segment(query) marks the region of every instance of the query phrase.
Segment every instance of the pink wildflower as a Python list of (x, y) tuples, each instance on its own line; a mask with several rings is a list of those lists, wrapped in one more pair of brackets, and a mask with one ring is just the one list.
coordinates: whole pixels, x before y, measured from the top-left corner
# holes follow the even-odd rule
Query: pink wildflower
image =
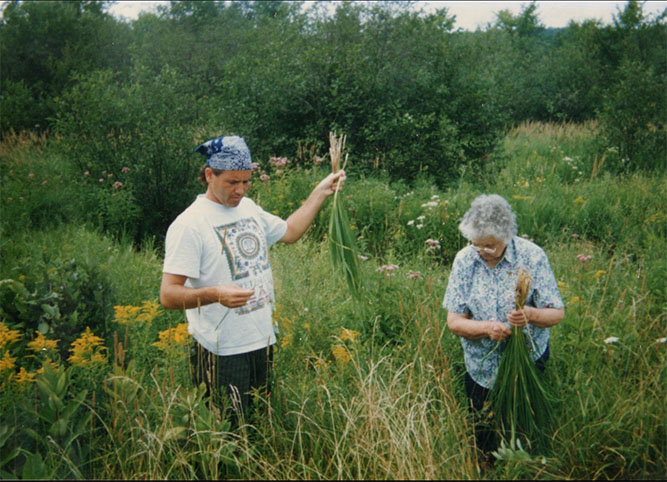
[(407, 277), (413, 279), (422, 279), (422, 274), (417, 271), (410, 270), (407, 274)]
[(90, 175), (90, 170), (89, 172), (88, 170), (84, 172), (84, 176), (89, 177)]
[(577, 257), (578, 260), (583, 264), (587, 263), (593, 257), (590, 255), (578, 254)]
[(259, 163), (255, 162), (254, 161), (251, 165), (252, 170), (254, 170), (259, 169), (260, 165)]
[(113, 188), (116, 189), (118, 189), (123, 186), (123, 183), (119, 181), (117, 181), (113, 184)]
[(286, 166), (289, 161), (286, 157), (271, 157), (270, 160), (271, 165), (276, 168), (281, 168)]
[(126, 173), (130, 172), (130, 168), (128, 167), (123, 167), (121, 170), (122, 173)]
[(392, 272), (399, 268), (398, 267), (397, 265), (393, 264), (389, 265), (385, 265), (378, 267), (376, 271), (381, 273), (384, 272), (386, 276), (391, 276), (395, 273)]
[(266, 173), (264, 173), (260, 176), (260, 180), (264, 182), (268, 182), (270, 178)]

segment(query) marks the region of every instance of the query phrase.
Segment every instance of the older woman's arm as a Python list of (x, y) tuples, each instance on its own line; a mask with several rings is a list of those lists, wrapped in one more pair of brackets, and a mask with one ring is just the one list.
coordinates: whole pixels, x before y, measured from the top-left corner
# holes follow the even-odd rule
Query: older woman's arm
[(541, 328), (548, 328), (561, 322), (564, 317), (564, 309), (548, 308), (538, 308), (529, 306), (525, 306), (522, 310), (513, 310), (508, 314), (507, 319), (510, 324), (516, 326), (524, 326), (528, 323)]
[(449, 329), (456, 335), (472, 340), (477, 340), (485, 338), (490, 338), (496, 341), (503, 341), (511, 335), (511, 330), (506, 324), (496, 321), (485, 321), (471, 320), (468, 315), (449, 311), (447, 317), (447, 324)]

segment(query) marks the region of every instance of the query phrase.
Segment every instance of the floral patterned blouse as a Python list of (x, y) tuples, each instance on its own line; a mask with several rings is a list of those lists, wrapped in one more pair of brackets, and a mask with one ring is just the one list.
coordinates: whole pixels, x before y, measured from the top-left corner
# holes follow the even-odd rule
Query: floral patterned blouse
[[(528, 240), (515, 236), (508, 244), (503, 257), (494, 268), (490, 268), (478, 253), (470, 246), (460, 250), (454, 260), (442, 306), (450, 312), (468, 315), (472, 320), (499, 321), (509, 324), (506, 319), (507, 314), (515, 308), (515, 289), (518, 269), (523, 266), (529, 271), (532, 279), (530, 291), (526, 304), (538, 308), (563, 308), (563, 304), (557, 283), (544, 250)], [(487, 388), (493, 387), (506, 342), (497, 342), (489, 338), (474, 340), (461, 337), (466, 370), (476, 383)], [(529, 324), (524, 330), (529, 336), (527, 337), (532, 359), (537, 360), (546, 350), (549, 339), (549, 328), (540, 328)]]

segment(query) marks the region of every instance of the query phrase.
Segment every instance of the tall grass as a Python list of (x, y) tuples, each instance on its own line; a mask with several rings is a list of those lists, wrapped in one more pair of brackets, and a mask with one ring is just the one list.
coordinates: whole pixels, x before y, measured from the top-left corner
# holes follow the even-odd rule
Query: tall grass
[[(31, 383), (17, 381), (19, 370), (2, 370), (0, 426), (12, 429), (0, 434), (2, 454), (21, 453), (0, 467), (4, 476), (118, 478), (374, 479), (405, 478), (471, 479), (556, 478), (575, 479), (664, 478), (667, 469), (665, 411), (667, 315), (664, 286), (666, 264), (662, 251), (665, 235), (664, 176), (611, 176), (602, 170), (594, 175), (591, 161), (579, 181), (565, 175), (567, 164), (556, 166), (551, 177), (551, 163), (595, 152), (593, 134), (573, 126), (535, 125), (508, 135), (505, 148), (514, 153), (499, 160), (496, 175), (485, 183), (468, 181), (443, 192), (425, 184), (407, 192), (403, 187), (373, 185), (365, 198), (355, 199), (360, 180), (349, 179), (349, 221), (354, 224), (357, 204), (373, 198), (373, 209), (359, 210), (368, 222), (381, 223), (391, 239), (375, 239), (368, 260), (359, 263), (360, 274), (368, 284), (368, 299), (352, 301), (345, 283), (332, 283), (329, 245), (316, 236), (272, 248), (271, 258), (276, 291), (275, 321), (280, 327), (272, 394), (259, 402), (263, 413), (251, 415), (237, 434), (229, 434), (229, 425), (188, 378), (187, 360), (166, 357), (151, 346), (159, 329), (185, 321), (182, 312), (162, 312), (149, 331), (128, 330), (129, 342), (108, 343), (109, 361), (100, 372), (72, 371), (72, 390), (63, 396), (65, 403), (75, 403), (81, 388), (91, 388), (78, 410), (87, 410), (93, 418), (85, 424), (80, 446), (92, 449), (74, 455), (48, 441), (48, 434), (23, 407), (42, 408)], [(560, 397), (554, 408), (549, 454), (539, 459), (516, 452), (516, 458), (499, 460), (492, 471), (480, 473), (472, 446), (474, 439), (462, 383), (463, 355), (459, 340), (446, 329), (444, 310), (440, 306), (448, 275), (449, 259), (424, 250), (423, 238), (439, 238), (444, 252), (456, 252), (455, 224), (471, 199), (480, 191), (502, 193), (518, 214), (519, 229), (540, 243), (548, 254), (565, 303), (565, 320), (551, 329), (550, 358), (544, 379)], [(18, 306), (40, 310), (36, 318), (49, 315), (38, 303), (13, 303), (16, 286), (38, 279), (62, 280), (73, 271), (53, 272), (72, 257), (104, 278), (114, 305), (137, 304), (158, 296), (161, 262), (158, 248), (136, 250), (130, 243), (98, 234), (83, 226), (37, 229), (34, 224), (17, 222), (13, 231), (3, 231), (0, 292), (5, 313)], [(31, 188), (29, 173), (51, 157), (25, 151), (25, 175), (10, 179), (7, 164), (3, 164), (3, 215), (30, 216), (31, 209), (17, 205), (5, 211), (9, 190)], [(289, 190), (290, 178), (286, 176), (261, 189), (265, 209), (289, 210), (300, 195)], [(35, 372), (41, 358), (25, 348), (35, 332), (23, 332), (24, 339), (2, 347), (19, 364)], [(319, 176), (313, 174), (298, 186), (306, 193)], [(135, 356), (128, 347), (141, 341), (149, 347)], [(406, 223), (423, 215), (424, 225), (419, 229)], [(25, 433), (29, 429), (39, 429), (39, 444)], [(56, 200), (59, 188), (48, 183), (44, 187)], [(377, 271), (387, 263), (398, 265), (394, 271)], [(73, 455), (83, 462), (72, 471)], [(436, 196), (438, 206), (422, 207)], [(584, 264), (576, 255), (591, 255)], [(547, 156), (554, 145), (559, 156)], [(126, 358), (117, 354), (122, 343)], [(62, 285), (76, 286), (73, 278)]]

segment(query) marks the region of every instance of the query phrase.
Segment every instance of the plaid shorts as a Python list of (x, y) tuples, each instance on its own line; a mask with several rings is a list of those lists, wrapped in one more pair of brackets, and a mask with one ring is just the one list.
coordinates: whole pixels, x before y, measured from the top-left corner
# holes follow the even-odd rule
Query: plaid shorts
[(224, 409), (231, 417), (234, 423), (239, 412), (247, 412), (253, 405), (253, 392), (257, 391), (261, 395), (268, 396), (270, 392), (273, 360), (273, 345), (250, 352), (233, 355), (222, 356), (216, 355), (208, 351), (195, 341), (191, 347), (191, 372), (194, 383), (198, 385), (203, 382), (207, 388), (207, 393), (211, 398), (214, 404)]

